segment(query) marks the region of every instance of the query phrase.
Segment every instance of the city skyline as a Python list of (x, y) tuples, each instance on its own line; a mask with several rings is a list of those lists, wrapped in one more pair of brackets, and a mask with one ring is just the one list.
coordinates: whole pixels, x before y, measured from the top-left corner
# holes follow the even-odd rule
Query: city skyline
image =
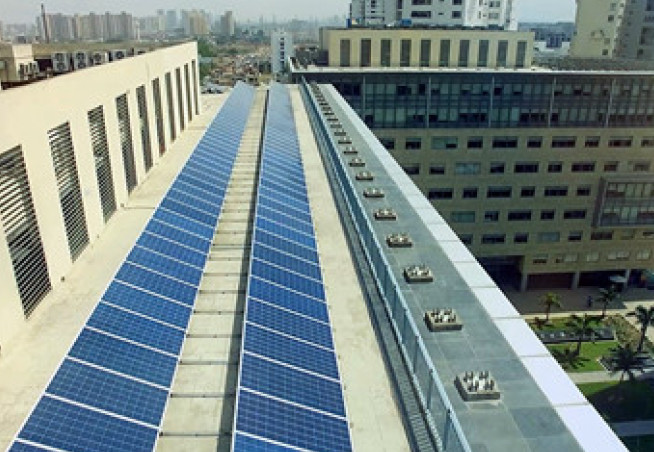
[[(53, 0), (45, 3), (47, 13), (78, 14), (96, 13), (108, 11), (114, 13), (125, 11), (137, 17), (152, 15), (159, 9), (204, 9), (211, 12), (220, 12), (231, 9), (238, 21), (257, 20), (263, 16), (267, 21), (274, 17), (278, 20), (319, 18), (337, 15), (346, 15), (349, 10), (349, 0), (338, 0), (334, 2), (283, 0), (275, 0), (275, 10), (271, 9), (271, 2), (264, 0), (254, 0), (245, 4), (226, 1), (213, 2), (208, 0), (187, 1), (160, 0), (156, 2), (141, 2), (137, 4), (124, 0), (97, 0), (80, 6), (79, 2), (71, 0)], [(575, 0), (552, 0), (546, 3), (539, 0), (518, 0), (516, 5), (517, 17), (520, 22), (540, 22), (574, 21), (575, 9)], [(33, 0), (5, 0), (5, 10), (0, 17), (2, 23), (33, 23), (34, 19), (40, 12), (41, 1)]]

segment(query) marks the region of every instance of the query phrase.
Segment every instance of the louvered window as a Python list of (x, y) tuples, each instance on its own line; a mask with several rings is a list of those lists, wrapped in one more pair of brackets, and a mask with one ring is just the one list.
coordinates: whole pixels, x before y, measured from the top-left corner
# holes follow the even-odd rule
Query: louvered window
[(155, 109), (155, 120), (156, 124), (157, 140), (159, 148), (159, 154), (162, 155), (166, 152), (165, 143), (164, 127), (162, 107), (161, 96), (160, 82), (158, 78), (152, 81), (153, 92)]
[(172, 83), (172, 78), (170, 73), (166, 73), (165, 78), (168, 103), (168, 111), (170, 130), (170, 142), (174, 141), (176, 138), (175, 120), (174, 105)]
[(153, 162), (151, 145), (146, 98), (145, 86), (143, 85), (136, 89), (138, 106), (139, 120), (145, 168), (147, 172), (151, 169)]
[(67, 122), (50, 130), (48, 133), (52, 158), (59, 196), (70, 253), (73, 260), (77, 258), (89, 242), (88, 234), (77, 169), (69, 123)]
[(21, 149), (17, 147), (0, 155), (0, 216), (5, 234), (16, 281), (25, 315), (29, 315), (51, 288), (47, 265), (35, 213), (26, 170)]
[(188, 122), (192, 121), (193, 112), (191, 96), (190, 84), (189, 69), (188, 64), (185, 64), (184, 68), (185, 82), (187, 105)]
[(116, 210), (116, 204), (112, 172), (108, 146), (103, 107), (99, 106), (88, 112), (88, 117), (91, 140), (96, 172), (103, 215), (105, 222), (111, 217)]
[(179, 67), (176, 70), (177, 95), (179, 112), (180, 124), (180, 129), (182, 132), (185, 128), (184, 111), (184, 106), (181, 75), (181, 71)]
[(119, 130), (124, 169), (127, 189), (130, 194), (136, 185), (137, 180), (133, 148), (129, 113), (127, 95), (124, 94), (116, 98), (116, 102)]
[(199, 114), (198, 95), (198, 87), (197, 74), (196, 61), (192, 59), (192, 65), (193, 87), (194, 102), (195, 110), (195, 114), (197, 115)]

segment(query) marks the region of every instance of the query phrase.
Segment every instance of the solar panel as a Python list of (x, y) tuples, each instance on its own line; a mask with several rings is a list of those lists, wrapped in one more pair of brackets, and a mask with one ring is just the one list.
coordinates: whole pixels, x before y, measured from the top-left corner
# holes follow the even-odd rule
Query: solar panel
[(254, 259), (251, 263), (251, 269), (252, 275), (257, 276), (261, 278), (278, 284), (304, 294), (320, 299), (324, 299), (324, 290), (322, 282), (308, 278), (298, 273), (294, 273), (290, 269), (280, 268), (257, 259)]
[(296, 452), (298, 449), (293, 449), (277, 444), (271, 442), (237, 433), (234, 439), (234, 450), (241, 450), (253, 452)]
[(137, 242), (120, 268), (48, 386), (10, 448), (14, 451), (30, 451), (51, 448), (72, 451), (152, 451), (155, 444), (201, 277), (212, 242), (224, 196), (254, 96), (254, 89), (240, 83), (233, 91), (157, 208)]
[(279, 306), (301, 314), (309, 316), (322, 321), (329, 321), (328, 314), (326, 305), (324, 301), (309, 297), (287, 288), (275, 284), (253, 276), (249, 282), (249, 292), (250, 296)]

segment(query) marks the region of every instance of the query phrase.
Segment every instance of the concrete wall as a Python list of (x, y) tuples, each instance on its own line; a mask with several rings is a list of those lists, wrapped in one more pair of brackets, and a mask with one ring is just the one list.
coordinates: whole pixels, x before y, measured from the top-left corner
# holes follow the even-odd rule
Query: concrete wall
[(620, 3), (615, 0), (577, 0), (576, 23), (576, 30), (571, 43), (570, 56), (584, 58), (612, 58), (616, 48), (618, 33), (622, 19), (624, 8), (624, 3)]
[[(165, 84), (165, 74), (170, 72), (172, 77), (174, 107), (177, 136), (181, 133), (175, 71), (179, 67), (184, 81), (184, 65), (189, 64), (189, 87), (193, 104), (194, 95), (192, 65), (197, 65), (197, 45), (193, 42), (172, 47), (119, 61), (74, 72), (23, 87), (6, 90), (0, 94), (0, 109), (2, 116), (0, 123), (0, 154), (20, 146), (25, 160), (35, 211), (52, 284), (56, 286), (71, 268), (72, 262), (67, 243), (48, 137), (48, 130), (67, 122), (70, 126), (87, 225), (91, 246), (105, 228), (98, 188), (87, 113), (99, 105), (103, 106), (116, 201), (120, 209), (128, 200), (116, 109), (116, 97), (127, 93), (133, 146), (138, 184), (146, 178), (140, 128), (136, 88), (145, 84), (151, 147), (154, 165), (160, 160), (152, 81), (158, 77), (160, 81), (166, 150), (170, 145), (167, 91)], [(5, 235), (3, 230), (0, 240), (0, 345), (7, 342), (27, 320), (23, 312)], [(184, 106), (184, 123), (188, 125), (188, 109), (192, 108), (193, 120), (196, 114), (195, 106), (187, 106), (185, 86), (181, 100)]]

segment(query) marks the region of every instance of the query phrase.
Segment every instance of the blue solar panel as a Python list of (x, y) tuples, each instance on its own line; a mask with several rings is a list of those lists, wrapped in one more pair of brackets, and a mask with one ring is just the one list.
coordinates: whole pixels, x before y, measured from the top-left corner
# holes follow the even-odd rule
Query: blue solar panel
[(258, 217), (255, 223), (257, 227), (274, 234), (290, 240), (299, 244), (315, 249), (316, 245), (315, 239), (311, 236), (301, 232), (289, 228), (282, 224), (263, 218)]
[(193, 267), (189, 265), (172, 259), (141, 247), (134, 247), (127, 257), (126, 261), (145, 267), (158, 273), (164, 274), (192, 285), (198, 285), (202, 276), (202, 269), (197, 267)]
[(324, 299), (325, 295), (323, 286), (321, 282), (304, 277), (290, 272), (284, 269), (278, 268), (258, 260), (254, 259), (251, 264), (251, 269), (252, 275), (257, 276), (263, 279), (270, 281), (299, 292), (320, 299)]
[(193, 220), (195, 220), (208, 226), (213, 229), (216, 224), (216, 217), (205, 212), (196, 209), (183, 203), (181, 203), (170, 198), (167, 197), (161, 202), (160, 207), (161, 207)]
[(147, 231), (167, 239), (197, 250), (206, 254), (211, 244), (213, 233), (210, 238), (204, 238), (182, 229), (185, 225), (176, 223), (166, 224), (156, 220), (149, 222), (145, 229)]
[(176, 191), (182, 192), (189, 195), (200, 198), (209, 203), (217, 205), (221, 204), (223, 200), (223, 196), (217, 193), (213, 190), (208, 191), (196, 186), (194, 182), (192, 183), (186, 182), (178, 178), (175, 182), (171, 188)]
[(45, 396), (40, 401), (20, 433), (20, 438), (48, 446), (74, 452), (121, 452), (128, 451), (133, 452), (152, 451), (158, 434), (157, 430), (73, 405)]
[(266, 196), (260, 195), (258, 200), (259, 202), (259, 207), (266, 207), (288, 215), (306, 223), (311, 224), (311, 217), (308, 209), (302, 209), (294, 208), (286, 204), (278, 202)]
[(156, 426), (160, 423), (168, 395), (167, 391), (97, 369), (66, 359), (62, 365), (47, 389), (47, 393), (107, 411)]
[(206, 242), (206, 249), (202, 251), (184, 246), (172, 241), (154, 235), (146, 231), (140, 237), (137, 242), (139, 246), (187, 263), (196, 267), (201, 268), (206, 264), (206, 255), (210, 248), (209, 242)]
[(254, 242), (273, 248), (307, 261), (312, 262), (318, 265), (319, 263), (318, 255), (315, 248), (310, 248), (271, 233), (262, 229), (257, 229), (255, 232), (255, 238)]
[(249, 292), (250, 296), (257, 298), (295, 312), (312, 317), (318, 320), (327, 321), (329, 320), (327, 308), (325, 303), (280, 286), (255, 277), (251, 277), (249, 285)]
[(252, 251), (252, 256), (259, 259), (298, 273), (317, 280), (321, 280), (322, 276), (319, 268), (316, 264), (305, 261), (262, 245), (255, 244)]
[[(157, 209), (153, 215), (153, 219), (158, 220), (169, 225), (174, 226), (189, 233), (203, 238), (207, 240), (211, 240), (214, 234), (214, 228), (205, 224), (194, 221), (168, 210), (162, 209)], [(150, 223), (154, 223), (151, 220)]]
[(333, 378), (339, 379), (335, 356), (332, 351), (317, 347), (261, 328), (248, 322), (244, 340), (244, 350), (317, 373)]
[(323, 323), (292, 313), (271, 305), (250, 298), (248, 301), (248, 321), (315, 344), (329, 348), (333, 348), (332, 336), (330, 326)]
[(192, 305), (195, 299), (197, 288), (174, 280), (169, 278), (135, 266), (125, 262), (121, 267), (116, 276), (117, 280), (133, 285), (164, 296), (186, 304)]
[(265, 360), (248, 354), (244, 354), (241, 365), (243, 369), (241, 382), (242, 386), (256, 391), (340, 416), (345, 416), (345, 409), (343, 401), (341, 385), (336, 381), (323, 378), (282, 365)]
[(283, 162), (277, 162), (267, 158), (262, 164), (261, 170), (265, 172), (267, 178), (270, 178), (279, 182), (283, 183), (287, 180), (290, 180), (294, 185), (297, 188), (301, 187), (306, 189), (306, 184), (303, 172), (302, 164), (299, 161), (297, 165), (287, 166), (285, 161)]
[(294, 448), (293, 449), (247, 436), (237, 433), (234, 439), (233, 452), (295, 452), (298, 450)]
[(239, 395), (239, 406), (236, 422), (236, 430), (243, 432), (267, 438), (294, 446), (318, 452), (346, 452), (351, 451), (351, 447), (347, 422), (343, 419), (325, 415), (267, 398), (242, 390)]
[(260, 217), (268, 219), (284, 225), (295, 230), (305, 233), (307, 235), (314, 236), (314, 231), (312, 223), (307, 223), (297, 219), (292, 215), (281, 213), (263, 206), (259, 206), (258, 210), (258, 214)]
[(182, 171), (177, 178), (177, 181), (192, 185), (209, 193), (214, 193), (215, 198), (224, 198), (224, 184), (222, 183), (216, 184), (207, 182), (206, 179), (200, 179)]
[(177, 359), (145, 348), (86, 329), (84, 329), (74, 344), (69, 355), (78, 359), (112, 370), (164, 386), (170, 385), (177, 363)]
[(128, 286), (120, 282), (114, 281), (109, 286), (102, 298), (103, 300), (130, 310), (165, 322), (183, 328), (187, 327), (191, 312), (190, 306), (178, 304), (153, 294), (148, 293), (133, 287)]
[(8, 450), (8, 452), (41, 452), (51, 450), (43, 448), (34, 446), (29, 444), (18, 442), (13, 443)]
[(265, 196), (278, 202), (283, 203), (291, 207), (308, 212), (310, 211), (310, 206), (305, 202), (282, 194), (272, 189), (268, 188), (264, 186), (258, 186), (258, 194)]
[(294, 187), (290, 187), (266, 178), (262, 177), (260, 182), (260, 186), (272, 190), (278, 194), (282, 194), (302, 202), (308, 203), (308, 199), (305, 193), (300, 189)]
[(175, 354), (179, 354), (185, 335), (184, 331), (167, 326), (121, 310), (102, 303), (100, 303), (96, 308), (89, 320), (87, 324), (92, 327), (132, 341), (170, 353)]
[(216, 204), (212, 204), (201, 199), (197, 197), (189, 195), (179, 189), (173, 189), (167, 194), (166, 199), (174, 200), (193, 207), (194, 208), (212, 215), (216, 215), (220, 210), (220, 205)]

